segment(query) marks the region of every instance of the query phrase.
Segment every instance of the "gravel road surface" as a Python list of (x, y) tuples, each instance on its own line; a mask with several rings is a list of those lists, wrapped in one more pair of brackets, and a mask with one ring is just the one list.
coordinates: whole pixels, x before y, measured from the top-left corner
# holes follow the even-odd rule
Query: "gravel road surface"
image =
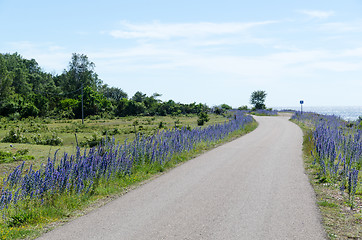
[(315, 204), (315, 195), (304, 172), (302, 157), (302, 132), (299, 127), (288, 121), (288, 115), (277, 117), (254, 117), (260, 124), (256, 130), (240, 138), (206, 153), (133, 190), (112, 202), (88, 214), (49, 232), (38, 239), (65, 239), (69, 240), (84, 239), (150, 240), (171, 239), (223, 239), (227, 240), (238, 239), (326, 239), (319, 213)]

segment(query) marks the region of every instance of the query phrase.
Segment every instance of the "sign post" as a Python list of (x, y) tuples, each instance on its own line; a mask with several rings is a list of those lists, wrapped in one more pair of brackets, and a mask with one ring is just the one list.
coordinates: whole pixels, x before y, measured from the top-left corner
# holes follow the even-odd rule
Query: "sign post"
[(303, 110), (302, 106), (304, 102), (303, 100), (300, 100), (301, 108), (301, 114), (303, 114)]

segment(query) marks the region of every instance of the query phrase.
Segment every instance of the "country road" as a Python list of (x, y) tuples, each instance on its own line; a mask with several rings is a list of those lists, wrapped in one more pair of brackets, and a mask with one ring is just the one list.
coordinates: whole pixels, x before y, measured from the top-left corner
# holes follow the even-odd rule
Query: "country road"
[(133, 190), (112, 202), (86, 215), (64, 225), (44, 235), (40, 239), (65, 239), (69, 240), (82, 239), (152, 240), (169, 239), (226, 239), (326, 239), (312, 189), (304, 172), (302, 157), (302, 132), (300, 128), (289, 121), (287, 115), (277, 117), (254, 117), (260, 124), (255, 131), (206, 153)]

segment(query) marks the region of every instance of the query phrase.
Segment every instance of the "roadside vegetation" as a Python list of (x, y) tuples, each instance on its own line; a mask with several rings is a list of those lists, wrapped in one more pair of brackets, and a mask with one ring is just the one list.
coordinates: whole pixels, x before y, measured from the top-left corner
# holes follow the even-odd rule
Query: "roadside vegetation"
[(278, 115), (278, 111), (277, 110), (267, 109), (258, 109), (249, 111), (250, 113), (250, 114), (258, 116), (276, 116)]
[[(110, 134), (102, 135), (102, 140), (92, 148), (82, 148), (74, 146), (67, 141), (63, 141), (63, 146), (56, 146), (53, 150), (63, 147), (74, 150), (74, 153), (58, 150), (56, 154), (52, 152), (47, 160), (37, 157), (31, 160), (1, 164), (2, 175), (1, 186), (0, 206), (2, 215), (0, 222), (0, 239), (11, 239), (34, 238), (56, 223), (62, 222), (79, 215), (88, 209), (108, 201), (135, 185), (167, 170), (209, 149), (253, 130), (257, 125), (250, 116), (234, 111), (228, 118), (222, 118), (218, 115), (208, 115), (209, 121), (201, 127), (196, 125), (200, 116), (190, 118), (188, 123), (183, 119), (168, 121), (163, 120), (162, 128), (160, 128), (160, 121), (155, 121), (152, 131), (146, 132), (142, 126), (142, 132), (138, 126), (147, 122), (148, 117), (129, 119), (125, 127), (128, 131), (135, 130), (126, 141), (123, 134)], [(104, 122), (86, 122), (84, 127), (98, 126), (98, 131), (104, 131), (103, 127), (107, 126), (110, 131), (117, 125), (111, 120), (104, 120)], [(7, 144), (11, 153), (22, 146), (29, 146), (29, 155), (31, 146), (47, 147), (49, 152), (50, 146), (27, 144), (16, 144), (2, 143)], [(46, 126), (54, 131), (62, 129), (57, 122), (40, 124), (40, 126)], [(123, 132), (121, 125), (118, 121), (118, 131)], [(72, 126), (72, 122), (61, 126)], [(22, 125), (18, 121), (11, 124)], [(124, 140), (119, 143), (116, 138)], [(53, 130), (52, 123), (57, 126)], [(132, 124), (137, 120), (139, 124)]]
[[(155, 93), (150, 96), (138, 91), (131, 97), (121, 89), (104, 84), (95, 71), (95, 65), (86, 55), (74, 53), (66, 69), (60, 74), (45, 73), (34, 59), (25, 59), (17, 53), (11, 54), (0, 54), (0, 214), (0, 239), (28, 239), (34, 238), (53, 226), (78, 216), (92, 208), (101, 205), (131, 188), (209, 149), (254, 130), (258, 125), (249, 115), (248, 106), (243, 106), (236, 110), (225, 103), (211, 108), (205, 104), (195, 103), (186, 104), (160, 100), (161, 94)], [(262, 92), (262, 98), (257, 100), (260, 107), (265, 108), (264, 104), (266, 93)]]
[(362, 165), (362, 131), (361, 118), (354, 122), (348, 122), (334, 116), (329, 116), (312, 113), (297, 113), (291, 118), (304, 130), (304, 137), (303, 148), (305, 163), (305, 167), (315, 191), (318, 205), (323, 219), (323, 224), (330, 239), (358, 239), (362, 238), (362, 188), (361, 184), (362, 174), (360, 173)]

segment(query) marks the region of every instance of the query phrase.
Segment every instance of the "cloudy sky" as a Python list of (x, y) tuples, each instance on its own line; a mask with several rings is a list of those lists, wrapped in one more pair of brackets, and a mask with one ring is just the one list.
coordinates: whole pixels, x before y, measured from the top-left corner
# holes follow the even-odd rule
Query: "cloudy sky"
[(85, 54), (96, 66), (95, 70), (104, 83), (121, 88), (131, 97), (137, 90), (150, 95), (156, 92), (162, 94), (161, 100), (172, 100), (183, 103), (205, 103), (211, 106), (225, 103), (235, 107), (249, 104), (250, 94), (255, 90), (263, 90), (267, 92), (266, 106), (278, 107), (299, 106), (299, 100), (303, 99), (306, 106), (362, 106), (362, 1), (358, 0), (306, 0), (302, 1), (278, 0), (271, 1), (265, 0), (246, 1), (240, 0), (184, 0), (180, 1), (160, 0), (104, 0), (100, 1), (70, 0), (54, 1), (0, 0), (0, 53), (18, 53), (28, 59), (34, 58), (45, 71), (59, 74), (67, 67), (73, 53)]

